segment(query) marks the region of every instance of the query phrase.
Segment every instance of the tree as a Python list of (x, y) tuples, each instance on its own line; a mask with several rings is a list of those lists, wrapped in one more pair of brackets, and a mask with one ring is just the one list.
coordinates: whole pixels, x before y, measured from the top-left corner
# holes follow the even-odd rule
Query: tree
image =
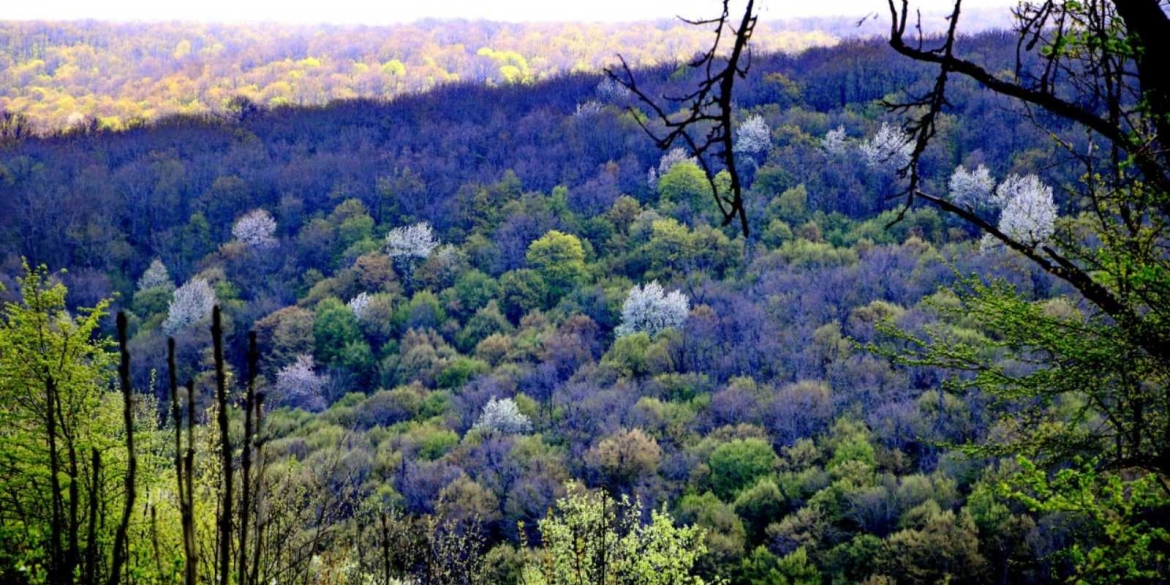
[(352, 342), (363, 341), (357, 318), (349, 307), (336, 298), (328, 298), (319, 303), (315, 311), (316, 315), (313, 326), (314, 346), (314, 355), (327, 365), (331, 365), (345, 353), (346, 346)]
[(365, 292), (361, 292), (347, 303), (347, 306), (351, 311), (356, 319), (360, 322), (366, 320), (369, 315), (370, 303), (372, 296)]
[(642, 430), (636, 429), (622, 430), (597, 442), (585, 455), (586, 461), (593, 467), (598, 470), (605, 481), (605, 485), (611, 489), (633, 485), (639, 480), (657, 473), (663, 452), (655, 439), (647, 435)]
[(531, 431), (532, 427), (531, 419), (520, 412), (515, 400), (511, 398), (497, 399), (493, 396), (484, 407), (482, 413), (473, 428), (501, 434), (523, 434)]
[(746, 582), (762, 585), (817, 585), (822, 583), (822, 577), (816, 566), (810, 559), (805, 547), (801, 547), (780, 559), (762, 546), (757, 548), (740, 564), (740, 575)]
[[(106, 313), (107, 302), (70, 313), (66, 304), (66, 287), (52, 282), (46, 269), (31, 269), (25, 266), (25, 276), (19, 279), (20, 300), (5, 303), (0, 318), (0, 438), (5, 444), (0, 481), (0, 495), (8, 504), (0, 507), (0, 576), (11, 570), (13, 561), (24, 564), (23, 573), (41, 574), (52, 585), (72, 584), (79, 576), (87, 584), (106, 581), (96, 560), (108, 558), (114, 520), (98, 518), (97, 497), (103, 490), (121, 491), (108, 482), (108, 468), (127, 456), (113, 439), (115, 414), (104, 403), (116, 360), (109, 341), (95, 336)], [(122, 496), (104, 500), (111, 510), (115, 510)], [(4, 578), (24, 579), (13, 573)]]
[(873, 170), (884, 169), (890, 171), (900, 171), (910, 163), (913, 152), (913, 144), (911, 144), (911, 136), (884, 121), (878, 131), (872, 137), (857, 144), (858, 151), (866, 165)]
[(771, 445), (759, 438), (736, 439), (723, 444), (713, 451), (708, 462), (711, 473), (710, 481), (713, 490), (723, 501), (732, 502), (741, 491), (755, 485), (759, 479), (774, 472), (776, 463), (776, 456)]
[(707, 180), (700, 167), (691, 161), (687, 160), (672, 165), (669, 170), (658, 175), (657, 188), (661, 202), (670, 204), (674, 206), (680, 206), (694, 214), (703, 209), (703, 203), (709, 195)]
[(961, 165), (956, 167), (949, 180), (948, 185), (950, 197), (956, 204), (968, 207), (975, 208), (989, 204), (995, 185), (989, 171), (984, 165), (979, 165), (974, 171), (968, 171)]
[(249, 212), (237, 219), (232, 228), (232, 235), (238, 241), (255, 250), (263, 250), (275, 247), (279, 243), (274, 236), (276, 229), (276, 222), (265, 209), (257, 209)]
[(386, 248), (391, 258), (396, 260), (411, 258), (425, 260), (441, 244), (429, 223), (421, 222), (409, 226), (397, 227), (390, 230), (386, 237)]
[(589, 585), (615, 583), (637, 583), (649, 585), (701, 585), (704, 581), (691, 573), (696, 561), (705, 551), (702, 531), (695, 527), (677, 528), (666, 511), (652, 510), (650, 524), (640, 523), (641, 505), (624, 497), (616, 501), (603, 492), (586, 491), (581, 486), (571, 483), (566, 487), (569, 493), (558, 501), (549, 515), (539, 522), (542, 545), (535, 558), (524, 569), (523, 582), (535, 585)]
[(1002, 233), (1015, 241), (1033, 248), (1046, 243), (1054, 233), (1057, 214), (1051, 188), (1043, 184), (1037, 176), (1033, 175), (1022, 177), (1011, 175), (995, 191), (995, 201), (1003, 206), (998, 228)]
[(680, 327), (686, 320), (690, 311), (689, 300), (687, 296), (679, 291), (665, 292), (655, 280), (643, 286), (635, 285), (629, 292), (622, 306), (622, 323), (615, 329), (615, 334), (620, 337), (643, 331), (652, 337), (667, 329)]
[(676, 147), (671, 149), (661, 157), (657, 169), (657, 175), (661, 176), (665, 175), (678, 164), (688, 162), (697, 165), (696, 159), (688, 155), (685, 149), (680, 147)]
[(329, 378), (315, 373), (316, 364), (312, 356), (302, 354), (297, 357), (295, 362), (280, 369), (276, 374), (275, 387), (277, 404), (313, 411), (323, 410), (326, 406), (324, 390)]
[[(1001, 342), (1019, 358), (1045, 354), (1038, 371), (1020, 376), (987, 363), (954, 338), (915, 339), (919, 362), (978, 373), (988, 391), (1007, 400), (1004, 416), (1021, 420), (1009, 411), (1085, 396), (1086, 406), (1073, 424), (1052, 425), (1053, 413), (1034, 418), (1007, 442), (1027, 454), (1078, 452), (1099, 455), (1102, 466), (1115, 469), (1135, 467), (1164, 476), (1170, 472), (1170, 347), (1170, 295), (1166, 294), (1170, 263), (1161, 248), (1170, 235), (1170, 210), (1165, 201), (1170, 188), (1170, 82), (1159, 64), (1170, 58), (1170, 19), (1157, 0), (1098, 0), (1025, 4), (1015, 13), (1021, 53), (1014, 72), (1006, 77), (958, 54), (963, 1), (954, 0), (945, 35), (930, 44), (906, 39), (912, 9), (907, 1), (889, 4), (891, 23), (889, 43), (899, 54), (939, 68), (930, 91), (892, 106), (915, 115), (905, 124), (914, 149), (904, 169), (906, 202), (899, 217), (916, 201), (925, 201), (971, 225), (1053, 277), (1064, 281), (1086, 301), (1087, 313), (1056, 317), (1000, 283), (988, 287), (967, 280), (962, 311), (1005, 339)], [(1035, 179), (1006, 182), (1003, 216), (999, 220), (924, 189), (918, 162), (938, 131), (939, 120), (951, 97), (950, 80), (965, 77), (1022, 107), (1043, 111), (1051, 117), (1028, 116), (1035, 124), (1058, 123), (1066, 126), (1053, 134), (1056, 147), (1064, 149), (1082, 170), (1080, 186), (1068, 203), (1068, 221), (1056, 221), (1050, 192)], [(1061, 138), (1072, 126), (1093, 146), (1087, 151)], [(1080, 423), (1089, 412), (1104, 422), (1092, 427)]]
[(168, 315), (162, 326), (164, 331), (170, 335), (199, 322), (209, 317), (217, 301), (215, 293), (208, 282), (202, 278), (194, 278), (175, 290), (168, 311)]
[(757, 155), (761, 153), (766, 153), (771, 146), (771, 130), (763, 117), (757, 114), (747, 118), (736, 130), (736, 140), (734, 144), (734, 152), (750, 155)]
[(839, 126), (828, 131), (822, 140), (822, 147), (829, 155), (838, 157), (844, 155), (847, 150), (847, 135), (844, 126)]
[(162, 288), (169, 291), (175, 288), (167, 269), (160, 259), (155, 258), (151, 263), (148, 268), (139, 279), (137, 285), (139, 291), (143, 291), (156, 288)]
[(884, 574), (898, 576), (898, 582), (923, 585), (944, 582), (963, 584), (982, 583), (987, 567), (986, 561), (979, 551), (979, 535), (971, 515), (966, 511), (941, 510), (932, 499), (908, 512), (901, 521), (906, 528), (890, 536), (879, 564)]
[(568, 293), (584, 278), (586, 272), (584, 247), (576, 236), (553, 230), (531, 243), (526, 254), (527, 262), (541, 277), (548, 289), (549, 298), (554, 302)]
[(1129, 480), (1114, 474), (1101, 474), (1091, 462), (1076, 464), (1051, 475), (1024, 458), (1017, 458), (1020, 471), (998, 486), (1000, 498), (1024, 504), (1031, 513), (1043, 515), (1069, 516), (1080, 523), (1072, 545), (1058, 552), (1059, 558), (1073, 566), (1069, 581), (1088, 583), (1130, 583), (1153, 582), (1164, 579), (1168, 552), (1170, 548), (1170, 528), (1157, 520), (1170, 514), (1170, 501), (1155, 475), (1147, 475)]
[[(670, 148), (676, 141), (684, 143), (705, 174), (713, 197), (723, 218), (723, 225), (729, 225), (739, 216), (741, 233), (747, 238), (749, 227), (733, 146), (733, 90), (736, 79), (746, 77), (750, 63), (749, 43), (757, 22), (754, 0), (748, 0), (738, 26), (731, 20), (729, 0), (723, 0), (721, 15), (713, 19), (684, 22), (697, 26), (711, 25), (715, 38), (710, 49), (689, 63), (690, 67), (704, 72), (704, 77), (693, 92), (677, 97), (662, 97), (670, 105), (664, 108), (639, 87), (625, 58), (619, 55), (622, 71), (621, 76), (613, 69), (605, 70), (608, 76), (629, 90), (652, 111), (655, 119), (662, 126), (664, 134), (658, 134), (648, 126), (641, 116), (635, 118), (660, 149)], [(730, 182), (722, 191), (716, 183), (716, 172), (706, 160), (709, 153), (722, 161)], [(722, 44), (726, 30), (733, 31), (731, 47), (727, 48)], [(673, 115), (677, 111), (685, 112), (682, 116)]]

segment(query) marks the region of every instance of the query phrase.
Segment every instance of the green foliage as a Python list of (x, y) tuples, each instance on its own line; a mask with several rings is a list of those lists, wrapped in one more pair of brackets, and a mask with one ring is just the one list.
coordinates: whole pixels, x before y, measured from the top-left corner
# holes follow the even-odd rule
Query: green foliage
[(761, 546), (756, 548), (748, 557), (743, 560), (739, 568), (740, 582), (764, 585), (819, 585), (822, 581), (821, 575), (809, 558), (806, 550), (802, 547), (780, 559)]
[(550, 306), (567, 294), (583, 279), (586, 273), (585, 254), (581, 241), (575, 236), (553, 230), (536, 240), (529, 246), (526, 256), (527, 262), (541, 277), (546, 286), (549, 301), (546, 306)]
[(616, 501), (601, 492), (591, 492), (571, 483), (567, 495), (558, 501), (551, 514), (539, 522), (542, 548), (524, 570), (524, 583), (547, 585), (616, 585), (628, 583), (640, 583), (648, 585), (701, 585), (704, 581), (691, 573), (696, 561), (705, 551), (702, 530), (695, 527), (677, 528), (666, 511), (652, 510), (650, 524), (641, 524), (641, 506), (625, 497)]
[(734, 501), (739, 492), (756, 484), (759, 479), (774, 472), (777, 460), (775, 453), (771, 445), (762, 439), (749, 438), (733, 440), (717, 447), (711, 455), (708, 463), (711, 473), (710, 483), (714, 492), (724, 501)]
[(769, 211), (778, 219), (791, 224), (798, 224), (807, 218), (808, 193), (803, 183), (795, 187), (788, 189), (773, 199), (769, 206)]
[(522, 269), (504, 273), (500, 279), (500, 298), (501, 308), (506, 316), (514, 322), (518, 322), (522, 316), (534, 309), (541, 308), (547, 295), (547, 287), (539, 272), (529, 269)]
[(1021, 456), (1016, 462), (1021, 468), (998, 487), (1002, 497), (1022, 504), (1032, 513), (1066, 515), (1081, 523), (1077, 537), (1057, 554), (1073, 567), (1068, 581), (1075, 583), (1147, 583), (1163, 578), (1170, 559), (1170, 530), (1162, 520), (1170, 516), (1170, 494), (1162, 477), (1152, 473), (1141, 473), (1128, 477), (1120, 474), (1100, 471), (1090, 461), (1049, 474)]
[(710, 491), (700, 495), (686, 495), (677, 504), (677, 516), (681, 523), (701, 528), (705, 534), (706, 553), (699, 559), (699, 567), (704, 575), (723, 575), (738, 564), (743, 554), (746, 542), (746, 532), (742, 521), (732, 506), (723, 502)]
[(323, 365), (338, 362), (348, 353), (347, 347), (356, 342), (361, 342), (361, 332), (356, 318), (348, 306), (337, 298), (328, 298), (317, 305), (313, 327), (314, 355)]
[(761, 540), (768, 524), (783, 516), (788, 507), (786, 499), (774, 480), (766, 477), (757, 482), (754, 486), (741, 492), (735, 500), (734, 505), (736, 513), (743, 519), (752, 542)]
[[(128, 456), (123, 442), (122, 409), (116, 393), (110, 391), (117, 357), (109, 340), (98, 335), (109, 301), (102, 301), (92, 308), (67, 309), (67, 289), (43, 268), (32, 269), (24, 265), (24, 276), (17, 279), (19, 298), (4, 303), (0, 319), (0, 441), (4, 443), (0, 477), (0, 496), (6, 503), (0, 511), (0, 582), (72, 581), (75, 575), (95, 580), (104, 579), (103, 568), (82, 562), (89, 557), (107, 559), (125, 498), (122, 480)], [(132, 431), (152, 447), (148, 434), (153, 426), (147, 423)], [(157, 475), (141, 481), (143, 487), (155, 486)], [(148, 474), (158, 462), (144, 461)], [(95, 511), (93, 503), (100, 501), (106, 506)], [(108, 508), (110, 517), (98, 514)], [(136, 520), (134, 529), (145, 528)], [(143, 402), (144, 411), (153, 405)], [(97, 469), (91, 464), (100, 457)]]
[[(1170, 419), (1146, 413), (1154, 400), (1152, 393), (1166, 374), (1161, 361), (1136, 345), (1105, 316), (1084, 315), (1069, 299), (1030, 300), (1003, 279), (985, 283), (975, 277), (966, 277), (954, 289), (956, 302), (934, 301), (933, 306), (943, 319), (925, 329), (925, 335), (912, 335), (884, 322), (879, 330), (907, 344), (907, 352), (892, 352), (874, 347), (904, 364), (940, 367), (953, 372), (969, 372), (973, 375), (952, 376), (946, 380), (947, 388), (954, 393), (977, 387), (998, 399), (1000, 424), (1011, 433), (1000, 433), (997, 439), (968, 447), (972, 451), (992, 455), (1022, 454), (1043, 461), (1066, 461), (1083, 454), (1100, 455), (1104, 463), (1118, 465), (1130, 463), (1151, 465), (1163, 448)], [(1009, 361), (988, 362), (988, 346), (1023, 356), (1042, 355), (1053, 356), (1037, 367), (1020, 373)], [(973, 322), (989, 335), (969, 335), (955, 325)], [(1093, 431), (1089, 422), (1101, 417), (1109, 432)], [(992, 331), (997, 339), (989, 342)]]
[(694, 213), (713, 206), (709, 201), (711, 197), (711, 187), (702, 169), (695, 162), (685, 161), (675, 165), (666, 173), (659, 178), (657, 190), (660, 198), (660, 202), (668, 213), (676, 207), (681, 207)]

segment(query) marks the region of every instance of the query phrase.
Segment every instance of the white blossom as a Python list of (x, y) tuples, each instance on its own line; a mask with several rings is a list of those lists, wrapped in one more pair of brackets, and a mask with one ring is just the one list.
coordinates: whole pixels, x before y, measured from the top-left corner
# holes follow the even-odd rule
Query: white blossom
[(771, 147), (771, 129), (761, 115), (752, 115), (736, 129), (736, 140), (733, 148), (734, 152), (752, 155), (766, 152)]
[(168, 316), (162, 325), (164, 331), (169, 335), (198, 322), (211, 314), (217, 302), (214, 291), (207, 281), (201, 278), (195, 278), (175, 290), (168, 312)]
[(600, 103), (594, 100), (590, 100), (577, 106), (573, 116), (580, 118), (594, 116), (599, 114), (604, 110), (604, 106)]
[(156, 258), (152, 262), (148, 268), (138, 281), (137, 286), (139, 291), (161, 287), (171, 290), (175, 288), (168, 271), (166, 267), (161, 260)]
[(647, 183), (650, 189), (653, 191), (657, 189), (658, 181), (658, 175), (656, 170), (652, 166), (647, 173)]
[(974, 171), (967, 171), (963, 166), (957, 166), (949, 181), (949, 188), (951, 199), (954, 203), (974, 209), (989, 204), (994, 186), (994, 182), (987, 168), (980, 164)]
[(240, 217), (233, 226), (232, 233), (235, 239), (254, 249), (268, 249), (277, 246), (277, 241), (274, 235), (277, 226), (275, 221), (267, 211), (262, 209), (256, 209)]
[(677, 290), (666, 294), (663, 289), (655, 280), (642, 287), (635, 285), (629, 292), (622, 309), (622, 323), (614, 331), (619, 337), (638, 332), (645, 332), (653, 336), (665, 329), (679, 327), (685, 322), (690, 310), (688, 297)]
[(829, 154), (833, 156), (840, 156), (845, 154), (847, 147), (847, 135), (843, 125), (828, 131), (822, 141), (822, 148)]
[(282, 405), (313, 411), (319, 411), (325, 408), (324, 390), (328, 380), (328, 376), (318, 375), (315, 371), (315, 361), (311, 355), (302, 354), (297, 356), (296, 361), (278, 371), (276, 375), (275, 387), (278, 403)]
[(389, 255), (393, 258), (412, 258), (427, 259), (439, 245), (439, 241), (434, 234), (432, 227), (426, 222), (420, 222), (413, 225), (393, 228), (386, 237), (386, 244)]
[(358, 321), (364, 321), (368, 316), (368, 309), (372, 296), (365, 292), (361, 292), (347, 303), (347, 305)]
[(596, 91), (598, 97), (605, 101), (610, 102), (622, 101), (629, 98), (633, 95), (630, 90), (607, 75), (597, 86)]
[(866, 165), (875, 170), (881, 169), (900, 170), (906, 167), (910, 162), (913, 151), (913, 146), (910, 136), (900, 129), (887, 123), (883, 123), (881, 127), (875, 135), (859, 144), (858, 149)]
[(520, 412), (516, 403), (512, 398), (497, 399), (492, 397), (484, 407), (481, 415), (473, 428), (496, 432), (503, 434), (522, 434), (531, 431), (532, 425), (529, 417)]
[(1053, 198), (1053, 191), (1035, 175), (1024, 176), (1012, 175), (1003, 181), (997, 189), (994, 198), (995, 202), (1002, 206), (1002, 212), (998, 226), (999, 230), (1012, 239), (1029, 246), (1035, 246), (1045, 242), (1053, 234), (1057, 211)]
[(657, 171), (659, 178), (669, 172), (672, 168), (678, 164), (685, 162), (697, 163), (694, 157), (689, 156), (683, 148), (673, 148), (661, 158)]

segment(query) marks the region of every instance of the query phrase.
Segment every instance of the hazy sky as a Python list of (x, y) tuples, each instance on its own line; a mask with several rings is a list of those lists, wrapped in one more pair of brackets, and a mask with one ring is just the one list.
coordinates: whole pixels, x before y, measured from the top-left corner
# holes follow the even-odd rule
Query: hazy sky
[[(553, 21), (558, 20), (603, 21), (667, 18), (682, 15), (692, 18), (710, 15), (720, 5), (716, 0), (360, 0), (0, 0), (0, 20), (25, 19), (175, 20), (214, 21), (220, 22), (271, 21), (295, 23), (380, 24), (407, 22), (423, 18), (460, 18), (508, 21)], [(757, 0), (765, 19), (811, 16), (856, 15), (885, 10), (886, 0)], [(950, 5), (949, 0), (914, 0), (913, 4), (927, 11), (942, 10)], [(1018, 0), (963, 0), (966, 6), (1011, 6)]]

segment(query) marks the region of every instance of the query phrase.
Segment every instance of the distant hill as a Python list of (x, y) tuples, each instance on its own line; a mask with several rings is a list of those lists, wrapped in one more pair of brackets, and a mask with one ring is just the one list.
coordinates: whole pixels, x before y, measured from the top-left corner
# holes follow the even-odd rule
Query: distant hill
[[(221, 112), (232, 98), (242, 95), (260, 106), (315, 105), (352, 98), (382, 99), (430, 89), (449, 82), (470, 81), (492, 85), (533, 82), (566, 72), (598, 72), (622, 55), (635, 67), (684, 61), (710, 44), (710, 31), (673, 20), (651, 22), (613, 23), (503, 23), (480, 21), (430, 21), (381, 27), (251, 24), (60, 22), (0, 22), (0, 110), (23, 115), (37, 133), (84, 125), (118, 129), (139, 120), (154, 120), (171, 114)], [(758, 52), (797, 52), (811, 47), (832, 46), (845, 37), (883, 34), (885, 18), (869, 18), (859, 27), (857, 18), (841, 17), (761, 22), (753, 43)], [(969, 31), (1006, 26), (1006, 10), (965, 15)], [(926, 30), (937, 28), (941, 20), (927, 18)]]

